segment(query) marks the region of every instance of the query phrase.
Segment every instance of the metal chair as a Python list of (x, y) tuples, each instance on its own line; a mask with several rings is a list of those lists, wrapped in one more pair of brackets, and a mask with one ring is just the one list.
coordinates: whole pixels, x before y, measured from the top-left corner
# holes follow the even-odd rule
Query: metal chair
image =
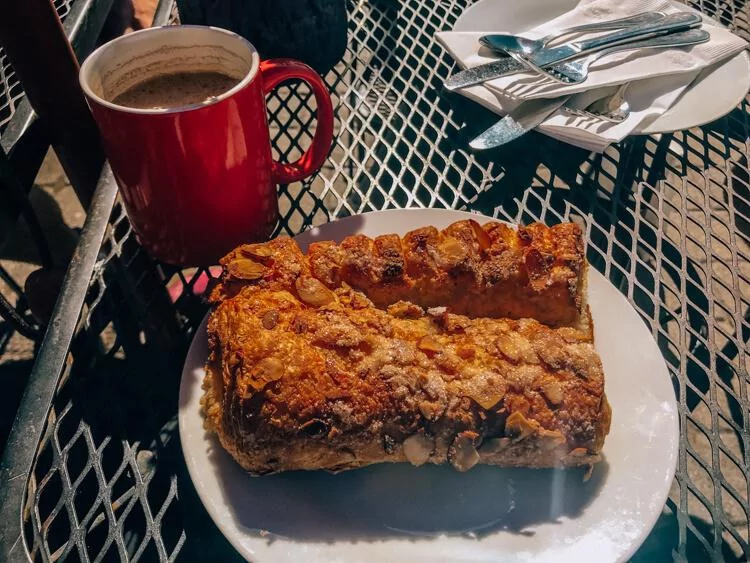
[[(54, 149), (84, 208), (88, 208), (104, 159), (97, 132), (77, 80), (78, 62), (94, 48), (114, 0), (27, 0), (23, 2), (0, 1), (0, 130), (0, 249), (7, 244), (21, 217), (25, 220), (41, 261), (40, 282), (54, 300), (65, 264), (56, 264), (38, 217), (28, 199), (29, 192), (50, 146)], [(29, 300), (23, 288), (6, 270), (0, 267), (0, 277), (10, 289), (11, 296), (0, 295), (0, 315), (12, 329), (31, 339), (40, 340), (44, 333), (43, 320), (31, 314)]]

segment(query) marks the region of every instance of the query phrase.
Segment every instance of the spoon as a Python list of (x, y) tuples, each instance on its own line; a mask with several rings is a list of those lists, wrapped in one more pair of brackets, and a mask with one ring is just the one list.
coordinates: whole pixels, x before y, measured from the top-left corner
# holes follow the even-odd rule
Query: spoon
[(622, 84), (614, 94), (603, 98), (594, 102), (587, 107), (586, 111), (592, 113), (610, 121), (617, 122), (624, 121), (629, 115), (631, 110), (628, 103), (624, 97), (626, 91), (631, 83), (627, 82)]
[(656, 12), (646, 12), (615, 20), (579, 25), (552, 33), (542, 38), (534, 40), (511, 34), (490, 34), (483, 36), (478, 41), (497, 54), (506, 55), (509, 51), (524, 55), (529, 55), (545, 47), (550, 43), (565, 36), (576, 33), (612, 30), (637, 25), (658, 22), (666, 16), (662, 13)]
[(613, 123), (620, 123), (629, 117), (631, 110), (628, 103), (624, 98), (624, 94), (631, 83), (623, 83), (614, 94), (606, 96), (596, 101), (581, 109), (564, 105), (560, 108), (566, 113), (582, 117), (591, 118), (592, 117)]

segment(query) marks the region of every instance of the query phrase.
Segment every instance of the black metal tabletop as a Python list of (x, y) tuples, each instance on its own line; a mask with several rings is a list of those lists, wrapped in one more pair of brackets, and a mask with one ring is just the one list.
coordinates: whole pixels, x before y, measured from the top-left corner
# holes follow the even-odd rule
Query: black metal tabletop
[[(387, 208), (438, 207), (472, 210), (516, 223), (576, 221), (584, 227), (588, 260), (628, 298), (655, 338), (668, 365), (678, 403), (681, 435), (677, 475), (659, 521), (633, 561), (748, 560), (750, 379), (748, 373), (750, 326), (750, 127), (747, 98), (728, 115), (707, 125), (668, 135), (630, 138), (600, 154), (589, 153), (534, 133), (502, 149), (473, 155), (466, 142), (495, 118), (466, 99), (441, 94), (441, 83), (453, 72), (453, 62), (433, 38), (435, 31), (448, 30), (471, 2), (467, 0), (349, 0), (349, 45), (343, 61), (325, 77), (334, 96), (337, 138), (324, 168), (308, 181), (280, 187), (281, 233), (291, 234), (343, 216)], [(206, 514), (187, 475), (176, 429), (177, 391), (186, 348), (207, 307), (197, 287), (201, 271), (183, 271), (154, 262), (138, 247), (108, 170), (99, 184), (82, 236), (0, 466), (0, 560), (230, 560), (238, 558)], [(292, 83), (269, 96), (275, 156), (293, 160), (310, 141), (315, 101), (306, 86)], [(689, 3), (749, 40), (750, 16), (744, 0), (700, 0)]]

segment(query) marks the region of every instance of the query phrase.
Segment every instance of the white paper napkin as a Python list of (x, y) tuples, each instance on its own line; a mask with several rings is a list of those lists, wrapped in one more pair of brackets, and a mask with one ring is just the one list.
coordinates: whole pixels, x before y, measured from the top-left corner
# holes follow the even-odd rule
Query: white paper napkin
[[(500, 114), (509, 113), (525, 99), (550, 98), (577, 93), (568, 105), (582, 108), (594, 101), (614, 92), (619, 84), (630, 82), (626, 95), (632, 111), (628, 119), (618, 124), (577, 116), (563, 110), (556, 112), (539, 128), (541, 132), (586, 149), (601, 152), (611, 143), (620, 141), (635, 130), (643, 127), (671, 107), (701, 71), (740, 52), (747, 47), (747, 43), (707, 18), (703, 28), (711, 34), (711, 41), (690, 48), (620, 53), (605, 57), (592, 66), (589, 78), (583, 84), (570, 86), (559, 85), (532, 73), (521, 73), (497, 79), (479, 86), (464, 89), (459, 92)], [(599, 20), (620, 18), (646, 11), (659, 11), (670, 13), (689, 9), (685, 5), (663, 0), (582, 0), (576, 8), (524, 34), (530, 38), (542, 37), (556, 30)], [(462, 67), (467, 68), (493, 60), (477, 40), (484, 34), (505, 31), (495, 29), (472, 32), (440, 32), (435, 35)]]
[[(638, 81), (630, 84), (625, 95), (631, 110), (629, 117), (620, 123), (614, 123), (599, 119), (577, 115), (564, 109), (559, 109), (535, 130), (564, 142), (592, 151), (601, 153), (611, 144), (618, 142), (637, 130), (642, 129), (669, 109), (699, 73), (681, 74)], [(482, 86), (476, 86), (462, 90), (461, 94), (502, 115), (512, 112), (522, 102), (505, 96), (501, 93)], [(615, 93), (619, 87), (613, 86), (588, 91), (575, 95), (568, 103), (568, 107), (583, 109), (595, 101)]]

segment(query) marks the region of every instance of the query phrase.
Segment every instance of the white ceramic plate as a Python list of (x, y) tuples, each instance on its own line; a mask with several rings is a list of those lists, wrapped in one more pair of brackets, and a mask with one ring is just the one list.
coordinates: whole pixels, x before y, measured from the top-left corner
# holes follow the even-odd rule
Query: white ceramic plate
[[(646, 125), (636, 129), (633, 134), (655, 134), (687, 129), (713, 121), (732, 111), (743, 99), (750, 88), (750, 58), (746, 50), (726, 61), (704, 70), (670, 109)], [(573, 9), (580, 0), (526, 0), (522, 2), (515, 0), (481, 0), (467, 9), (458, 19), (453, 27), (454, 31), (472, 32), (497, 29), (507, 33), (520, 34)], [(483, 88), (470, 88), (465, 90), (468, 97), (482, 104), (483, 93), (488, 92)]]
[[(186, 359), (180, 392), (179, 409), (180, 436), (189, 472), (204, 505), (219, 528), (245, 558), (263, 563), (272, 562), (496, 561), (609, 562), (628, 558), (646, 537), (664, 506), (676, 466), (679, 434), (675, 398), (665, 362), (644, 323), (622, 295), (598, 271), (589, 272), (589, 301), (594, 320), (596, 344), (606, 375), (606, 393), (613, 409), (612, 427), (604, 447), (605, 461), (596, 467), (590, 482), (582, 482), (582, 471), (507, 469), (480, 465), (462, 474), (447, 466), (413, 467), (407, 464), (384, 464), (334, 475), (323, 472), (298, 472), (251, 478), (226, 453), (215, 438), (204, 433), (199, 404), (207, 350), (205, 322), (200, 326)], [(386, 211), (355, 216), (321, 226), (298, 237), (303, 248), (314, 239), (339, 239), (359, 232), (372, 236), (393, 232), (403, 234), (419, 226), (431, 224), (439, 228), (469, 217), (489, 219), (463, 212), (429, 209)]]

